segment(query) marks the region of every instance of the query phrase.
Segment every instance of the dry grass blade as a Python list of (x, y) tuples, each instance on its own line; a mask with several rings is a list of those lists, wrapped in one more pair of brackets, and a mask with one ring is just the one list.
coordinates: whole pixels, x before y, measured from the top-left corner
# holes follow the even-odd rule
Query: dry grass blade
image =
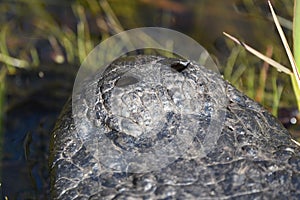
[(300, 75), (295, 61), (292, 53), (289, 46), (286, 38), (280, 24), (272, 6), (270, 1), (268, 1), (269, 6), (274, 20), (276, 26), (280, 36), (283, 44), (285, 48), (287, 54), (293, 70), (293, 72), (296, 78), (299, 89), (300, 87)]
[(242, 42), (236, 38), (225, 32), (223, 32), (223, 34), (238, 44), (242, 46), (248, 51), (254, 55), (258, 57), (271, 65), (276, 68), (279, 72), (283, 72), (287, 74), (292, 75), (292, 72), (286, 67), (280, 64), (274, 60), (264, 55), (248, 45), (243, 42)]
[(297, 141), (293, 139), (291, 139), (293, 143), (294, 142), (296, 145), (300, 146), (300, 143)]

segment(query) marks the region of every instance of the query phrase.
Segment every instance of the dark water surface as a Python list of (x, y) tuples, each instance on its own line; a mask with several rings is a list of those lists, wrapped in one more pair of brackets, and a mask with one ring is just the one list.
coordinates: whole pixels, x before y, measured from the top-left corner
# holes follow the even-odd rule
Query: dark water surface
[[(37, 68), (28, 70), (16, 70), (15, 74), (7, 76), (6, 83), (6, 91), (4, 144), (2, 153), (1, 172), (2, 196), (6, 196), (10, 199), (49, 199), (48, 154), (49, 137), (56, 119), (65, 101), (71, 93), (76, 70), (80, 65), (78, 59), (68, 63), (57, 64), (54, 60), (55, 50), (50, 42), (52, 31), (42, 27), (36, 27), (36, 21), (39, 16), (32, 0), (31, 7), (21, 1), (0, 1), (0, 14), (4, 13), (0, 19), (1, 27), (12, 26), (10, 33), (6, 37), (10, 53), (16, 57), (21, 55), (20, 50), (29, 52), (30, 46), (36, 47), (40, 58), (40, 63)], [(254, 47), (265, 52), (266, 47), (270, 44), (274, 45), (274, 53), (279, 52), (277, 58), (287, 62), (284, 53), (273, 24), (268, 18), (269, 14), (266, 1), (219, 0), (215, 1), (203, 0), (174, 1), (168, 0), (158, 0), (154, 1), (146, 0), (112, 0), (108, 2), (124, 29), (128, 29), (145, 26), (156, 26), (165, 27), (177, 30), (188, 35), (196, 40), (208, 50), (221, 64), (225, 64), (231, 50), (228, 47), (227, 42), (221, 32), (225, 31), (245, 40)], [(76, 32), (78, 19), (74, 14), (71, 6), (76, 1), (43, 1), (49, 15), (53, 15), (60, 29), (66, 27)], [(90, 27), (90, 31), (96, 45), (104, 34), (105, 30), (99, 28), (93, 15), (86, 11)], [(279, 1), (273, 1), (278, 8), (278, 13), (291, 20), (292, 1)], [(107, 23), (107, 16), (102, 13), (100, 19)], [(86, 1), (78, 1), (85, 5), (87, 5)], [(114, 34), (113, 29), (109, 33)]]

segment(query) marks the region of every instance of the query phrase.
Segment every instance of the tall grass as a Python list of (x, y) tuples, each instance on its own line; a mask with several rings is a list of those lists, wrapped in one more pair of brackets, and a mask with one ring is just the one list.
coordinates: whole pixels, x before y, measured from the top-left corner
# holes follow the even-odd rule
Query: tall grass
[[(295, 97), (296, 103), (300, 112), (300, 73), (299, 75), (300, 67), (300, 61), (299, 57), (300, 49), (300, 11), (299, 0), (294, 0), (294, 7), (293, 30), (293, 43), (295, 59), (291, 51), (284, 33), (282, 29), (277, 16), (275, 13), (270, 1), (268, 1), (273, 18), (283, 44), (290, 62), (292, 68), (291, 70), (275, 61), (267, 56), (263, 54), (244, 43), (232, 36), (227, 33), (223, 33), (231, 39), (242, 46), (247, 50), (256, 56), (260, 58), (274, 67), (279, 71), (285, 73), (289, 75), (293, 86)], [(278, 108), (277, 110), (279, 104), (276, 98), (280, 98), (282, 90), (280, 87), (278, 91), (278, 88), (274, 86), (276, 86), (276, 82), (272, 78), (273, 87), (275, 88), (274, 93), (274, 103), (273, 106), (277, 107), (272, 109), (274, 114), (276, 115)]]

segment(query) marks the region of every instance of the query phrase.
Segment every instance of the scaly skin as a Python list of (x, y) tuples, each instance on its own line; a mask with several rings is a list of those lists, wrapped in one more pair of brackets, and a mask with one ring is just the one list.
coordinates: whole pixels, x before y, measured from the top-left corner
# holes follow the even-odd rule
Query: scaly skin
[[(52, 198), (57, 199), (300, 199), (300, 160), (299, 147), (291, 141), (288, 131), (265, 109), (241, 93), (215, 73), (193, 63), (153, 56), (137, 56), (114, 62), (102, 75), (96, 74), (96, 81), (84, 83), (86, 90), (76, 96), (75, 102), (86, 102), (78, 106), (79, 114), (72, 115), (72, 102), (68, 101), (53, 132), (50, 160)], [(152, 151), (170, 153), (168, 159), (143, 156)], [(128, 152), (134, 155), (131, 159), (119, 161), (113, 156), (129, 156)], [(215, 137), (215, 142), (207, 143), (206, 136)], [(169, 145), (177, 139), (185, 142)], [(173, 155), (170, 148), (175, 148)], [(94, 86), (96, 90), (88, 90)]]

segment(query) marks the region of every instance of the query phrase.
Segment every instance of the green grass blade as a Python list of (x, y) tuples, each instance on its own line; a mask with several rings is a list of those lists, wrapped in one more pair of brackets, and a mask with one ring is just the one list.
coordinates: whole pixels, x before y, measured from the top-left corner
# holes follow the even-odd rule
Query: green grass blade
[(289, 76), (291, 77), (292, 84), (296, 100), (297, 104), (298, 110), (300, 110), (300, 88), (298, 87), (296, 78), (294, 75)]
[[(279, 22), (276, 14), (274, 10), (270, 1), (268, 1), (269, 6), (273, 17), (274, 21), (275, 24), (279, 34), (282, 42), (286, 51), (288, 57), (293, 70), (294, 75), (298, 86), (300, 89), (300, 77), (299, 70), (296, 63), (293, 55), (291, 51), (284, 33)], [(300, 94), (295, 93), (295, 95), (300, 95)]]
[(274, 93), (273, 98), (272, 114), (275, 116), (279, 115), (278, 114), (278, 111), (280, 99), (282, 94), (283, 88), (283, 86), (277, 86), (276, 80), (277, 82), (277, 77), (272, 77), (272, 84)]
[(293, 27), (293, 41), (294, 53), (295, 61), (298, 67), (298, 71), (300, 71), (299, 67), (300, 65), (300, 4), (299, 0), (295, 0), (294, 3), (294, 10)]
[(224, 72), (224, 79), (231, 81), (232, 72), (233, 72), (234, 65), (236, 62), (238, 56), (241, 50), (241, 47), (239, 46), (234, 47), (231, 51), (231, 53), (227, 60), (226, 66)]
[[(295, 61), (298, 68), (298, 71), (300, 71), (300, 4), (299, 0), (295, 0), (294, 3), (294, 9), (293, 28), (293, 48)], [(291, 77), (293, 88), (294, 89), (297, 102), (298, 110), (300, 110), (300, 88), (298, 87), (297, 86), (297, 81), (295, 76), (291, 76)]]

